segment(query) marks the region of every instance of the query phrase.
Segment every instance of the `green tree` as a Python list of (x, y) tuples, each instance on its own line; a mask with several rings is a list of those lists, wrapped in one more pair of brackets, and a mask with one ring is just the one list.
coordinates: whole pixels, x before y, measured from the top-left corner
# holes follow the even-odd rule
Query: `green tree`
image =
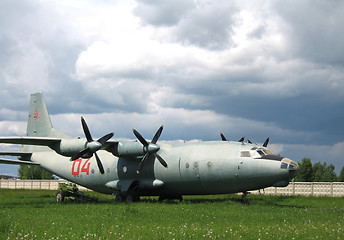
[(337, 181), (337, 176), (335, 172), (334, 171), (335, 168), (333, 164), (327, 165), (326, 163), (322, 163), (318, 162), (313, 165), (314, 177), (313, 181), (316, 182), (332, 182)]
[(294, 181), (299, 182), (312, 182), (313, 180), (313, 167), (311, 161), (311, 159), (307, 158), (303, 158), (301, 164), (299, 161), (298, 163), (300, 168), (297, 175), (294, 180)]
[(340, 174), (338, 178), (338, 181), (343, 182), (344, 182), (344, 165), (341, 170)]
[(37, 165), (20, 165), (19, 169), (18, 170), (18, 174), (19, 178), (24, 180), (29, 179), (54, 179), (53, 174), (50, 172)]

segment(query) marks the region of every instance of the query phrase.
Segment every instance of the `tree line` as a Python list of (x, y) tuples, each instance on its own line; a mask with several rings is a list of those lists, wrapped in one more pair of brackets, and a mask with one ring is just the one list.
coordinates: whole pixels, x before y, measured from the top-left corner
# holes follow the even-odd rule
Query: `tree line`
[(19, 169), (18, 170), (18, 177), (23, 180), (42, 179), (54, 179), (53, 175), (54, 174), (47, 170), (46, 170), (41, 167), (37, 165), (20, 165)]
[(300, 168), (297, 175), (294, 179), (295, 182), (344, 182), (344, 168), (343, 166), (338, 177), (334, 170), (335, 168), (333, 164), (321, 163), (320, 162), (312, 164), (311, 159), (309, 158), (303, 158), (301, 162), (298, 162)]

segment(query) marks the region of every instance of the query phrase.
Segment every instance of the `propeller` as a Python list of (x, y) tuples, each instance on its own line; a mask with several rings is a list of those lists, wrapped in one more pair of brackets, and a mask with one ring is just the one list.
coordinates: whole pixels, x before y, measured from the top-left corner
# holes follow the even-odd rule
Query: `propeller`
[(143, 167), (145, 161), (153, 154), (158, 160), (165, 168), (169, 168), (168, 167), (167, 163), (164, 160), (157, 152), (158, 152), (160, 148), (156, 143), (158, 140), (162, 132), (163, 128), (163, 126), (161, 126), (157, 131), (154, 136), (151, 142), (150, 143), (145, 140), (139, 132), (134, 129), (133, 128), (133, 133), (142, 144), (144, 146), (144, 150), (145, 154), (141, 161), (139, 165), (139, 168), (137, 172), (139, 174)]
[(103, 144), (107, 142), (109, 139), (113, 137), (114, 133), (110, 133), (105, 135), (96, 141), (94, 141), (92, 137), (86, 122), (83, 117), (81, 117), (81, 121), (84, 133), (86, 137), (87, 141), (86, 148), (80, 151), (74, 155), (72, 156), (71, 161), (73, 161), (82, 157), (83, 155), (88, 154), (92, 156), (95, 155), (96, 160), (99, 170), (103, 175), (104, 173), (104, 169), (102, 164), (96, 152), (102, 148)]
[[(220, 132), (220, 134), (222, 141), (227, 141), (227, 139), (226, 138), (222, 132)], [(243, 142), (245, 138), (244, 136), (237, 142)], [(247, 139), (248, 143), (253, 143), (251, 141)]]
[[(220, 134), (222, 141), (227, 141), (227, 140), (223, 133), (221, 131)], [(238, 142), (243, 142), (245, 139), (244, 135)], [(246, 139), (249, 144), (252, 144), (252, 142), (248, 139)]]
[(269, 136), (264, 143), (263, 146), (263, 147), (267, 147), (267, 146), (269, 142)]
[(221, 137), (222, 141), (227, 141), (226, 137), (224, 136), (222, 132), (220, 132)]

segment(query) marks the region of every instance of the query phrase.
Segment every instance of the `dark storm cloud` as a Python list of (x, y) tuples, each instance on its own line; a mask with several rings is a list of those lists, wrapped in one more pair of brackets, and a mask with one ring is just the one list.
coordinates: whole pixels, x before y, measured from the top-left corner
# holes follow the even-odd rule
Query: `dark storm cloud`
[(194, 3), (193, 1), (140, 1), (134, 12), (144, 22), (156, 26), (174, 26), (176, 29), (173, 34), (176, 40), (184, 44), (197, 46), (215, 50), (223, 49), (230, 46), (233, 20), (233, 15), (237, 9), (234, 3), (226, 1), (206, 2), (208, 1)]
[(0, 15), (1, 22), (0, 39), (1, 44), (0, 49), (1, 54), (0, 61), (0, 72), (2, 87), (1, 89), (2, 97), (11, 101), (3, 102), (2, 107), (27, 111), (27, 99), (29, 94), (38, 91), (44, 91), (49, 94), (54, 100), (63, 98), (68, 100), (61, 95), (71, 96), (79, 96), (79, 91), (71, 90), (80, 88), (77, 83), (72, 82), (72, 75), (74, 72), (74, 65), (79, 53), (82, 49), (82, 44), (73, 33), (73, 25), (72, 21), (68, 21), (68, 16), (61, 16), (58, 12), (54, 11), (54, 6), (33, 1), (23, 1), (19, 4), (12, 1), (1, 1), (0, 8), (2, 12)]
[(293, 52), (297, 56), (308, 59), (313, 62), (324, 64), (332, 64), (342, 66), (344, 65), (344, 55), (342, 54), (344, 50), (343, 41), (344, 43), (344, 30), (342, 23), (344, 20), (343, 10), (344, 6), (344, 1), (284, 1), (280, 2), (275, 2), (274, 4), (278, 14), (284, 19), (291, 29), (287, 32)]
[(215, 1), (217, 2), (212, 2), (200, 4), (184, 18), (179, 23), (176, 32), (176, 38), (183, 43), (189, 45), (193, 45), (214, 50), (222, 50), (231, 46), (232, 42), (231, 39), (233, 20), (233, 14), (235, 14), (237, 9), (233, 2), (225, 1)]

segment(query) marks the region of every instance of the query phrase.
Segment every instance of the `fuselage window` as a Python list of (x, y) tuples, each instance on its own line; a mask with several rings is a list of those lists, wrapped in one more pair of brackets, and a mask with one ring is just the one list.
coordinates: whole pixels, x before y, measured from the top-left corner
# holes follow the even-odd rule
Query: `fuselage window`
[(241, 157), (251, 157), (250, 152), (248, 151), (242, 151), (241, 153)]

